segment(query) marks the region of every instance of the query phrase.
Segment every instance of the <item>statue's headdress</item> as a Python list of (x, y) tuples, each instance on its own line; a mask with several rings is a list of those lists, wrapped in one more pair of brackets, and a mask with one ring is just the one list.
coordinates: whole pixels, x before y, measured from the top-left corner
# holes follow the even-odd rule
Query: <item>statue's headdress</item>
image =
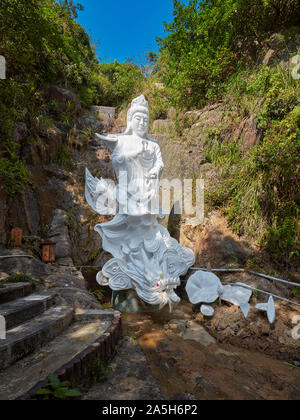
[(144, 95), (140, 95), (139, 97), (135, 98), (132, 102), (127, 114), (127, 128), (125, 132), (125, 134), (130, 134), (131, 129), (130, 126), (131, 121), (134, 114), (134, 113), (138, 112), (142, 112), (147, 114), (148, 116), (149, 114), (149, 108), (147, 100), (145, 99)]

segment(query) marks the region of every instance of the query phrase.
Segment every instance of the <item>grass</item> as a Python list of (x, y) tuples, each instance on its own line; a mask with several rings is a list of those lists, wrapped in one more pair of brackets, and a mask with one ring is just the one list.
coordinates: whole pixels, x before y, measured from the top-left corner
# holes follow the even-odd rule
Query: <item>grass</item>
[(66, 146), (60, 150), (57, 154), (56, 159), (56, 164), (66, 168), (69, 169), (73, 169), (74, 167), (73, 161), (72, 158), (72, 150), (70, 147)]
[(94, 382), (99, 383), (106, 382), (109, 377), (111, 373), (111, 369), (106, 366), (98, 359), (95, 359), (92, 365), (91, 372), (92, 377)]
[[(212, 132), (205, 151), (205, 158), (220, 169), (220, 175), (211, 190), (206, 192), (206, 203), (211, 208), (219, 208), (224, 212), (231, 227), (236, 233), (251, 238), (260, 246), (269, 252), (275, 263), (288, 268), (293, 265), (299, 255), (299, 231), (297, 227), (299, 220), (299, 202), (296, 184), (299, 174), (298, 158), (300, 151), (300, 92), (299, 83), (289, 77), (280, 66), (272, 68), (261, 66), (256, 70), (238, 72), (228, 84), (226, 102), (229, 107), (236, 108), (243, 119), (253, 113), (260, 98), (262, 101), (256, 117), (256, 122), (261, 139), (253, 148), (248, 149), (240, 142), (230, 139), (223, 139), (218, 132)], [(212, 143), (211, 135), (215, 136)]]
[(291, 367), (295, 369), (300, 369), (300, 367), (287, 362), (284, 362), (285, 365)]
[(31, 276), (27, 274), (11, 274), (5, 281), (5, 283), (22, 283), (33, 282), (37, 281), (36, 279)]
[(101, 308), (102, 310), (109, 309), (113, 306), (112, 305), (111, 302), (106, 302), (108, 303), (101, 304)]

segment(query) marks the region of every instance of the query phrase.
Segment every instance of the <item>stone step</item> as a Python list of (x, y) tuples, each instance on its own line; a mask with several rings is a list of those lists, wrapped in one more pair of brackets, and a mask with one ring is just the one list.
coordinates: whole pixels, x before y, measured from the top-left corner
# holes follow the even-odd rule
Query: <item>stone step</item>
[(30, 294), (35, 290), (35, 285), (32, 283), (6, 283), (3, 288), (0, 288), (0, 304), (6, 303), (12, 301), (16, 299), (21, 298)]
[(0, 305), (0, 316), (4, 316), (6, 323), (6, 329), (8, 330), (28, 321), (37, 316), (54, 306), (56, 302), (57, 294), (53, 293), (53, 294), (36, 295), (36, 294), (31, 295)]
[(7, 331), (6, 338), (5, 340), (0, 340), (0, 371), (4, 369), (41, 347), (54, 338), (67, 328), (73, 319), (73, 308), (66, 306), (58, 306), (48, 310), (41, 315), (27, 322)]
[(158, 383), (154, 376), (144, 353), (137, 341), (132, 338), (127, 336), (122, 339), (119, 344), (117, 349), (116, 356), (109, 366), (111, 373), (105, 382), (94, 383), (83, 397), (83, 400), (105, 401), (116, 400), (132, 400), (158, 401), (164, 399)]
[(97, 315), (95, 314), (86, 315), (70, 325), (66, 330), (50, 342), (35, 352), (22, 359), (0, 373), (0, 400), (29, 399), (34, 396), (38, 389), (46, 386), (49, 373), (55, 373), (61, 381), (69, 380), (73, 388), (90, 380), (91, 374), (97, 367), (94, 360), (99, 360), (105, 365), (111, 358), (114, 353), (115, 348), (121, 335), (121, 320), (120, 315), (116, 315), (110, 311), (110, 313)]

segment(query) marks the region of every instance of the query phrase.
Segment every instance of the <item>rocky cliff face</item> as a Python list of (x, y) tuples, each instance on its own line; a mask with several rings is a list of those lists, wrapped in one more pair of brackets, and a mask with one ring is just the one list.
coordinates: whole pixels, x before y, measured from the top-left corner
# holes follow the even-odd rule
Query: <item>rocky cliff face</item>
[[(19, 123), (15, 128), (15, 138), (22, 146), (22, 153), (33, 175), (33, 186), (27, 186), (23, 195), (9, 197), (0, 186), (0, 244), (6, 246), (9, 240), (10, 230), (14, 227), (22, 227), (25, 237), (24, 246), (31, 247), (36, 250), (37, 245), (50, 233), (57, 211), (63, 211), (66, 219), (64, 229), (68, 229), (69, 240), (65, 243), (71, 251), (64, 255), (60, 252), (59, 258), (66, 259), (71, 258), (75, 264), (95, 264), (101, 266), (107, 257), (102, 250), (99, 236), (94, 232), (93, 227), (103, 220), (89, 209), (84, 198), (84, 171), (87, 166), (96, 177), (114, 178), (110, 154), (102, 147), (93, 143), (95, 131), (107, 131), (122, 132), (126, 124), (126, 113), (121, 113), (118, 119), (114, 120), (114, 111), (107, 109), (102, 112), (97, 106), (87, 113), (80, 110), (80, 105), (75, 95), (68, 91), (55, 86), (48, 86), (45, 92), (47, 100), (54, 100), (62, 111), (71, 106), (78, 117), (75, 125), (71, 128), (61, 123), (40, 127), (39, 134), (34, 142), (24, 142), (28, 137), (28, 127)], [(256, 123), (256, 117), (263, 104), (263, 99), (257, 99), (248, 104), (247, 112), (239, 107), (239, 103), (231, 102), (228, 98), (198, 110), (178, 114), (173, 108), (169, 107), (166, 118), (153, 121), (150, 134), (159, 141), (165, 165), (163, 176), (170, 180), (175, 178), (184, 179), (204, 178), (206, 191), (213, 188), (220, 178), (220, 170), (207, 155), (207, 149), (227, 141), (237, 142), (244, 150), (253, 148), (260, 141), (262, 134)], [(199, 264), (205, 264), (209, 260), (218, 264), (244, 264), (253, 258), (253, 252), (257, 254), (254, 244), (233, 234), (221, 214), (206, 208), (204, 225), (191, 230), (185, 223), (185, 216), (164, 222), (183, 243), (195, 249)], [(276, 33), (268, 41), (258, 61), (268, 66), (280, 60), (283, 67), (287, 65), (287, 55), (281, 50), (285, 39)], [(295, 39), (288, 47), (290, 52), (296, 51), (300, 43), (299, 39)], [(217, 216), (220, 233), (214, 232), (213, 222)], [(219, 255), (214, 259), (217, 249)]]
[[(36, 144), (27, 146), (26, 154), (33, 177), (33, 185), (26, 187), (24, 194), (10, 199), (3, 191), (0, 195), (0, 223), (1, 241), (3, 248), (7, 245), (12, 227), (21, 227), (24, 233), (23, 247), (38, 256), (40, 245), (47, 236), (57, 243), (56, 256), (58, 264), (72, 265), (93, 265), (101, 267), (109, 257), (102, 250), (100, 237), (93, 229), (95, 224), (109, 220), (96, 214), (88, 207), (84, 196), (85, 170), (87, 166), (94, 176), (114, 179), (110, 154), (101, 146), (94, 143), (94, 133), (98, 131), (121, 131), (125, 124), (123, 114), (114, 124), (111, 115), (101, 113), (99, 108), (94, 107), (91, 111), (80, 115), (75, 125), (69, 132), (58, 129), (52, 129), (49, 141), (44, 141), (42, 149)], [(182, 180), (204, 177), (208, 189), (219, 174), (216, 166), (205, 159), (205, 147), (215, 142), (217, 138), (234, 137), (249, 147), (256, 142), (259, 135), (253, 122), (253, 116), (241, 121), (226, 112), (226, 104), (220, 102), (202, 109), (181, 115), (179, 122), (175, 118), (174, 110), (170, 109), (168, 119), (154, 121), (151, 128), (152, 135), (160, 144), (165, 165), (163, 177), (170, 180), (177, 178)], [(246, 242), (241, 243), (236, 235), (232, 234), (222, 216), (218, 216), (218, 235), (210, 215), (206, 215), (205, 225), (195, 228), (186, 227), (184, 215), (174, 221), (172, 218), (163, 222), (183, 244), (192, 247), (196, 253), (198, 264), (206, 265), (208, 261), (220, 265), (245, 263), (252, 255), (251, 246)], [(61, 153), (62, 157), (60, 164), (54, 162)]]
[[(207, 148), (221, 141), (230, 139), (240, 142), (241, 146), (247, 148), (253, 147), (259, 140), (260, 134), (254, 121), (256, 114), (259, 110), (260, 102), (255, 104), (252, 115), (247, 117), (240, 117), (238, 109), (229, 111), (227, 102), (218, 102), (201, 109), (177, 115), (174, 109), (170, 108), (166, 119), (152, 121), (150, 136), (157, 140), (161, 148), (164, 164), (163, 178), (170, 180), (179, 179), (183, 182), (186, 179), (204, 178), (206, 191), (213, 186), (219, 178), (219, 168), (208, 160), (205, 152)], [(204, 221), (202, 225), (195, 227), (186, 225), (187, 215), (172, 215), (162, 222), (180, 242), (180, 243), (193, 249), (196, 255), (196, 265), (204, 267), (210, 262), (214, 267), (221, 267), (230, 266), (234, 267), (244, 265), (258, 255), (258, 251), (256, 247), (244, 238), (240, 238), (231, 231), (224, 217), (220, 212), (212, 211), (206, 208)], [(118, 127), (124, 127), (126, 122), (126, 114), (121, 112), (117, 121)]]
[[(225, 100), (208, 106), (202, 109), (180, 114), (175, 117), (171, 109), (167, 119), (153, 121), (150, 134), (159, 141), (165, 165), (163, 177), (171, 180), (175, 178), (188, 179), (203, 178), (205, 183), (205, 194), (216, 188), (222, 179), (222, 169), (212, 162), (207, 151), (223, 143), (238, 144), (241, 150), (246, 153), (257, 145), (262, 138), (262, 133), (256, 122), (256, 117), (263, 105), (263, 99), (258, 99), (249, 104), (250, 112), (245, 115), (232, 103)], [(256, 240), (249, 235), (239, 236), (233, 232), (223, 213), (211, 207), (205, 201), (205, 217), (202, 226), (192, 227), (186, 225), (187, 214), (170, 218), (168, 224), (172, 229), (172, 234), (184, 245), (193, 249), (196, 255), (196, 264), (204, 268), (209, 261), (214, 267), (243, 267), (254, 264), (272, 271), (274, 267), (267, 253), (257, 246)]]
[[(33, 144), (24, 145), (24, 156), (32, 174), (32, 185), (27, 185), (23, 194), (11, 197), (0, 188), (0, 246), (3, 250), (9, 246), (10, 234), (11, 229), (17, 227), (22, 228), (24, 240), (22, 246), (26, 251), (30, 250), (38, 257), (40, 253), (40, 244), (49, 237), (57, 243), (56, 250), (57, 263), (71, 265), (84, 265), (94, 262), (102, 254), (101, 242), (98, 234), (92, 228), (102, 220), (87, 205), (84, 198), (85, 166), (96, 176), (111, 178), (113, 174), (109, 155), (105, 150), (95, 146), (94, 141), (94, 133), (108, 129), (111, 123), (110, 116), (102, 114), (99, 107), (94, 107), (88, 112), (81, 112), (78, 117), (75, 126), (68, 130), (64, 127), (58, 128), (52, 128), (45, 138), (39, 140)], [(66, 91), (53, 89), (65, 104), (71, 94)], [(19, 127), (17, 140), (23, 142)], [(24, 126), (22, 131), (25, 136), (26, 130)], [(71, 96), (72, 100), (77, 103), (76, 99)]]

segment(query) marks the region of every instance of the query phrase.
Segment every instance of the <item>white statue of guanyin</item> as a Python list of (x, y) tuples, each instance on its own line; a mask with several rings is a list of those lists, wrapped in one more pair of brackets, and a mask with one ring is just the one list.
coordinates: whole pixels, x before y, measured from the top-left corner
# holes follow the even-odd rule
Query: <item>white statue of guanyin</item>
[(96, 138), (100, 139), (112, 151), (112, 161), (118, 182), (117, 187), (102, 179), (95, 178), (86, 169), (86, 188), (85, 195), (87, 201), (94, 211), (106, 215), (111, 214), (115, 215), (114, 219), (107, 223), (97, 225), (95, 229), (101, 236), (103, 249), (113, 255), (113, 259), (107, 262), (97, 276), (97, 281), (100, 285), (109, 286), (114, 291), (122, 291), (133, 289), (142, 300), (148, 304), (157, 306), (161, 308), (168, 304), (178, 303), (181, 299), (176, 295), (175, 290), (180, 283), (180, 276), (186, 274), (188, 270), (194, 263), (194, 252), (188, 248), (181, 246), (175, 239), (170, 237), (168, 230), (158, 223), (157, 217), (162, 218), (169, 213), (163, 210), (158, 199), (159, 179), (164, 166), (159, 145), (155, 140), (148, 137), (149, 117), (148, 103), (142, 95), (133, 100), (127, 115), (127, 128), (124, 134), (103, 136), (96, 134)]

